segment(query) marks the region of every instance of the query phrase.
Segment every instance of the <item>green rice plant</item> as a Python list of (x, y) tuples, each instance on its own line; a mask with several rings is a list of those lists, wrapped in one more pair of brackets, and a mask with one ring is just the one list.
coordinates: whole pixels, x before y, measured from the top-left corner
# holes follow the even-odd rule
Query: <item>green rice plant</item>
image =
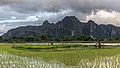
[(106, 57), (96, 58), (96, 59), (92, 61), (84, 59), (79, 62), (79, 64), (72, 66), (66, 65), (63, 63), (57, 63), (56, 61), (52, 61), (48, 63), (49, 62), (46, 62), (41, 59), (36, 59), (24, 57), (13, 55), (6, 52), (4, 52), (2, 53), (1, 51), (0, 56), (0, 68), (119, 68), (120, 66), (120, 55), (110, 57)]
[[(8, 54), (18, 56), (23, 58), (23, 57), (31, 59), (33, 59), (34, 62), (35, 60), (40, 61), (37, 63), (41, 63), (39, 62), (43, 61), (41, 66), (48, 66), (45, 68), (50, 68), (51, 65), (54, 68), (56, 66), (61, 66), (63, 68), (70, 67), (74, 67), (72, 68), (76, 67), (80, 68), (80, 67), (82, 68), (87, 67), (91, 66), (89, 67), (95, 67), (93, 68), (97, 67), (100, 68), (100, 65), (105, 65), (109, 66), (111, 65), (110, 63), (114, 64), (114, 63), (116, 64), (117, 63), (118, 65), (119, 61), (115, 61), (119, 59), (116, 55), (120, 55), (120, 48), (118, 47), (113, 47), (102, 49), (95, 49), (91, 48), (85, 49), (71, 50), (71, 48), (68, 48), (68, 51), (55, 51), (49, 52), (49, 50), (50, 49), (46, 49), (44, 50), (48, 50), (48, 51), (43, 52), (43, 51), (38, 52), (34, 51), (35, 49), (33, 51), (30, 51), (25, 49), (21, 49), (11, 48), (13, 44), (0, 44), (0, 52), (7, 52)], [(13, 59), (11, 58), (16, 58), (14, 57), (10, 58), (10, 56), (8, 57), (2, 57), (0, 56), (3, 60), (3, 61), (7, 61), (7, 63), (10, 63), (11, 61), (10, 59), (9, 61), (8, 58), (12, 59), (12, 61), (14, 61), (19, 62), (19, 59), (21, 58), (17, 58), (18, 61), (15, 60), (17, 59)], [(30, 45), (22, 44), (15, 44), (16, 46), (18, 45), (27, 47)], [(23, 61), (22, 59), (21, 63), (24, 62), (25, 62), (24, 64), (28, 63), (27, 61)], [(102, 61), (107, 62), (107, 64), (102, 63)], [(6, 66), (5, 64), (0, 63), (2, 64), (0, 65)], [(55, 45), (56, 47), (58, 46), (59, 48), (59, 45)], [(34, 47), (38, 46), (36, 45), (37, 46), (32, 46)], [(7, 65), (8, 66), (9, 65), (10, 67), (10, 64)], [(82, 46), (81, 44), (80, 48)], [(66, 46), (68, 45), (63, 45)], [(113, 58), (114, 57), (115, 55), (115, 58)], [(26, 60), (28, 59), (23, 59)], [(5, 56), (4, 54), (3, 56)], [(101, 58), (102, 56), (102, 60)], [(5, 60), (6, 58), (7, 60)], [(115, 67), (114, 65), (113, 67)], [(44, 48), (44, 45), (43, 46)], [(112, 56), (112, 59), (111, 58)], [(46, 64), (43, 64), (44, 63)]]
[[(62, 68), (66, 66), (62, 64), (58, 64), (54, 62), (52, 62), (48, 63), (43, 61), (39, 59), (38, 61), (38, 59), (34, 59), (25, 57), (18, 56), (10, 54), (9, 54), (6, 52), (2, 53), (0, 53), (0, 68), (48, 68), (52, 67), (53, 68), (62, 67)], [(61, 67), (61, 65), (62, 65), (62, 66)]]

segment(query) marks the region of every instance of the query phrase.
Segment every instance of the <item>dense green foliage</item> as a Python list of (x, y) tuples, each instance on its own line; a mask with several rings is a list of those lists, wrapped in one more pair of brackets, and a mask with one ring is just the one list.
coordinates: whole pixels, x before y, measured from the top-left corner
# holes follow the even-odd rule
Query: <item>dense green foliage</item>
[(18, 37), (4, 38), (1, 36), (0, 37), (0, 42), (15, 42), (20, 43), (33, 42), (31, 43), (40, 42), (52, 42), (50, 43), (55, 42), (85, 42), (83, 41), (87, 42), (91, 42), (94, 41), (101, 40), (101, 42), (120, 42), (120, 37), (106, 38), (95, 39), (95, 38), (88, 36), (79, 35), (69, 36), (71, 35), (59, 37), (54, 37), (48, 34), (44, 33), (42, 34), (41, 34), (37, 36), (28, 36)]
[(50, 35), (43, 33), (45, 34), (43, 34), (36, 36), (29, 36), (17, 37), (13, 37), (8, 39), (4, 39), (3, 37), (3, 40), (1, 36), (0, 39), (0, 41), (3, 42), (50, 42), (55, 41), (56, 42), (69, 41), (93, 41), (94, 39), (92, 37), (88, 36), (81, 36), (83, 35), (78, 36), (80, 35), (76, 36), (78, 35), (72, 36), (66, 36), (58, 37), (54, 37)]

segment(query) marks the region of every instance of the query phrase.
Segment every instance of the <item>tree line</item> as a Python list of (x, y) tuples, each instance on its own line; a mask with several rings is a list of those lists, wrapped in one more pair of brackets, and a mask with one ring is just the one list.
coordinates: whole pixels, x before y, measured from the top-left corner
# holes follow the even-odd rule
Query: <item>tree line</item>
[(2, 35), (0, 38), (0, 42), (12, 42), (10, 43), (15, 42), (52, 42), (53, 41), (58, 42), (71, 41), (90, 41), (95, 40), (89, 36), (76, 35), (74, 36), (66, 36), (58, 37), (54, 37), (48, 34), (40, 34), (42, 35), (34, 36), (29, 36), (19, 37), (5, 38), (7, 39), (3, 38), (2, 39)]
[[(28, 36), (20, 37), (16, 37), (8, 38), (6, 39), (1, 36), (0, 37), (0, 42), (4, 42), (13, 43), (13, 42), (20, 43), (33, 42), (31, 43), (40, 42), (65, 42), (70, 41), (68, 42), (73, 41), (95, 41), (98, 39), (95, 39), (89, 36), (78, 35), (70, 36), (54, 37), (48, 34), (43, 33), (45, 34), (43, 34), (36, 36)], [(118, 37), (114, 38), (102, 39), (99, 39), (102, 41), (106, 41), (109, 42), (107, 41), (111, 42), (118, 41), (119, 42), (120, 41), (120, 37)]]

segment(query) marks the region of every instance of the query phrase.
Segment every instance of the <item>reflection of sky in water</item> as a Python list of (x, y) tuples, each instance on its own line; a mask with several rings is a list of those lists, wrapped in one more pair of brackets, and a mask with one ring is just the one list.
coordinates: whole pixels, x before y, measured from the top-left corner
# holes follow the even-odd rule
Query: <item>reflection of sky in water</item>
[(14, 55), (13, 55), (6, 53), (0, 53), (0, 68), (8, 68), (6, 67), (13, 68), (20, 68), (18, 67), (23, 68), (55, 68), (59, 67), (60, 68), (64, 68), (65, 65), (61, 64), (58, 64), (52, 61), (50, 63), (42, 61), (42, 60), (28, 58), (26, 57), (22, 57)]
[(0, 68), (1, 68), (5, 67), (4, 68), (8, 67), (12, 68), (16, 67), (14, 68), (18, 67), (25, 68), (67, 68), (65, 67), (70, 68), (119, 68), (120, 66), (120, 55), (115, 56), (111, 57), (107, 57), (97, 58), (96, 59), (92, 61), (86, 60), (81, 60), (79, 64), (74, 66), (67, 66), (63, 64), (54, 62), (52, 61), (48, 63), (49, 62), (45, 62), (41, 60), (33, 59), (25, 57), (21, 57), (19, 56), (13, 55), (6, 53), (0, 53)]

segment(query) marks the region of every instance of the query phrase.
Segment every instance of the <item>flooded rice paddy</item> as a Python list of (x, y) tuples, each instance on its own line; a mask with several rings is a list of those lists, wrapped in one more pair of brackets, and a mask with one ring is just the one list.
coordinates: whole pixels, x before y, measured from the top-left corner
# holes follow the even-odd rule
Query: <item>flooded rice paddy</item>
[(62, 63), (59, 63), (55, 61), (47, 62), (46, 62), (40, 59), (35, 59), (24, 57), (13, 55), (6, 52), (2, 53), (0, 53), (0, 68), (119, 68), (120, 66), (120, 55), (109, 57), (105, 57), (97, 58), (91, 61), (86, 59), (81, 60), (77, 65), (72, 66), (68, 66)]

